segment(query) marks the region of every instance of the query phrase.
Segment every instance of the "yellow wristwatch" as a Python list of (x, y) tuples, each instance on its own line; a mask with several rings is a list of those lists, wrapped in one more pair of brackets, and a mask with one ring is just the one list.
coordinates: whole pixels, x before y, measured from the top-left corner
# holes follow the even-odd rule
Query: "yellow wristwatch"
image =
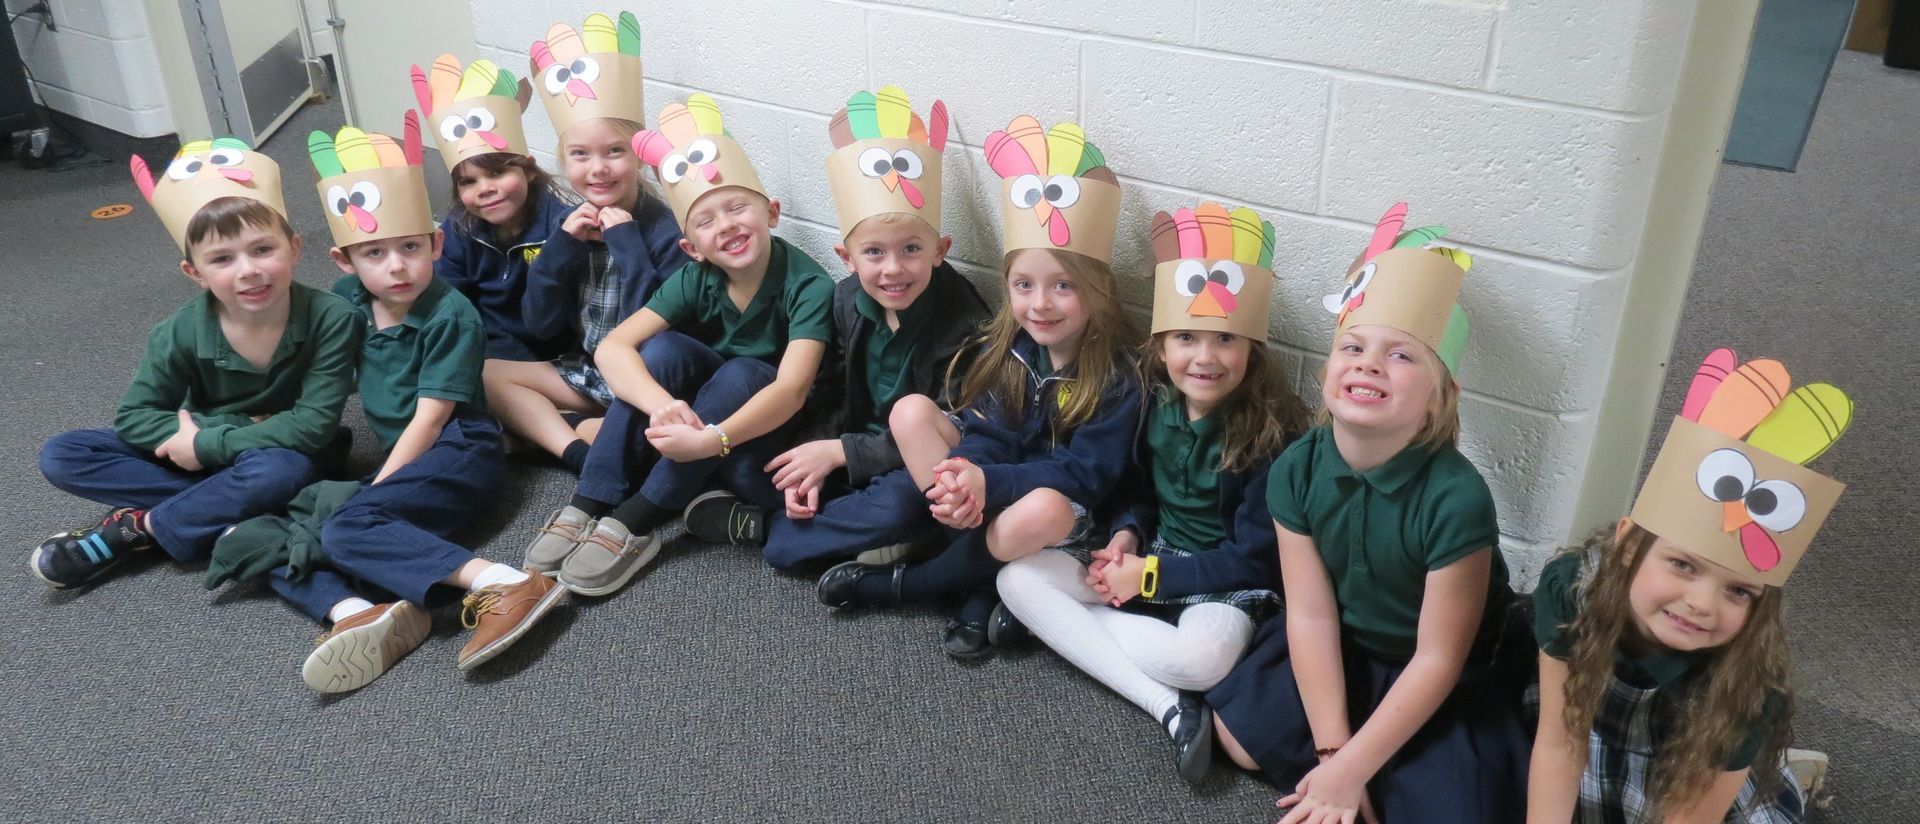
[(1145, 559), (1140, 586), (1140, 595), (1146, 598), (1152, 598), (1156, 596), (1159, 580), (1159, 571), (1160, 555), (1150, 555)]

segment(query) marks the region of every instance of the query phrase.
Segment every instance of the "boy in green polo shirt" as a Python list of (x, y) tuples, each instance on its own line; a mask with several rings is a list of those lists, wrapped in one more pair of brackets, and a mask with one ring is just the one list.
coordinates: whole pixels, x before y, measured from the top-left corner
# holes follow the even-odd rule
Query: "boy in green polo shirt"
[(62, 490), (115, 507), (97, 525), (56, 535), (39, 545), (30, 559), (34, 574), (54, 588), (77, 587), (97, 581), (141, 552), (158, 547), (179, 562), (203, 559), (220, 533), (240, 520), (280, 509), (319, 474), (317, 458), (339, 435), (339, 418), (351, 384), (358, 327), (344, 301), (292, 281), (301, 242), (285, 219), (277, 164), (233, 138), (186, 143), (157, 180), (138, 156), (131, 163), (136, 183), (183, 253), (182, 272), (205, 290), (155, 328), (111, 428), (77, 430), (54, 436), (42, 447), (39, 466), (49, 482)]
[(745, 153), (725, 131), (716, 105), (704, 95), (693, 95), (685, 106), (672, 103), (660, 115), (661, 131), (644, 131), (633, 137), (634, 150), (657, 172), (684, 234), (680, 246), (693, 260), (668, 279), (644, 307), (610, 333), (594, 355), (616, 397), (589, 454), (573, 499), (541, 530), (527, 550), (527, 567), (557, 572), (560, 581), (580, 595), (606, 595), (620, 588), (659, 551), (655, 531), (718, 477), (730, 490), (761, 506), (778, 507), (780, 500), (763, 467), (789, 444), (790, 420), (805, 402), (829, 340), (833, 283), (818, 264), (771, 233), (780, 215), (779, 201), (769, 199)]
[[(386, 457), (379, 470), (329, 516), (320, 530), (327, 566), (298, 577), (289, 566), (275, 569), (269, 581), (276, 591), (310, 616), (333, 626), (303, 664), (303, 679), (314, 690), (337, 693), (365, 686), (424, 640), (431, 624), (424, 610), (436, 586), (465, 590), (463, 623), (476, 630), (458, 656), (458, 668), (468, 670), (507, 649), (567, 594), (547, 578), (481, 559), (448, 539), (494, 496), (506, 473), (501, 431), (485, 407), (481, 379), (486, 337), (478, 312), (466, 298), (432, 274), (444, 242), (428, 208), (417, 119), (408, 111), (399, 153), (385, 158), (356, 150), (368, 141), (393, 141), (346, 126), (333, 138), (315, 131), (308, 141), (336, 247), (329, 254), (345, 275), (332, 289), (352, 306), (363, 333), (358, 382), (368, 425)], [(389, 601), (376, 605), (362, 591)]]

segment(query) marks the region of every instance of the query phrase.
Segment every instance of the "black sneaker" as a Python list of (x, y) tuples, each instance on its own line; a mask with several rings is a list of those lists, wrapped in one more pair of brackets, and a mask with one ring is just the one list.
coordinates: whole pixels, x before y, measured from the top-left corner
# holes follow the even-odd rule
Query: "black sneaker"
[(31, 556), (31, 566), (34, 574), (53, 588), (64, 589), (79, 587), (97, 580), (124, 563), (133, 552), (148, 549), (154, 545), (152, 536), (140, 528), (139, 523), (144, 511), (131, 508), (118, 508), (109, 513), (98, 526), (54, 535), (38, 546)]
[(686, 531), (698, 539), (711, 543), (762, 546), (766, 540), (764, 529), (767, 515), (761, 508), (743, 503), (735, 494), (725, 491), (714, 491), (700, 494), (688, 504), (682, 516)]

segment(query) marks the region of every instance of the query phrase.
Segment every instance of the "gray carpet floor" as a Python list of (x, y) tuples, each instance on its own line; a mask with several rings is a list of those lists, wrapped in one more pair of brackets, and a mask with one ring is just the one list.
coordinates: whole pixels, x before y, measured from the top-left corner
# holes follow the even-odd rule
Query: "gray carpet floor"
[[(469, 677), (453, 668), (463, 637), (455, 611), (437, 613), (433, 637), (391, 673), (358, 693), (330, 699), (306, 691), (296, 673), (317, 628), (262, 589), (202, 590), (200, 570), (152, 564), (78, 594), (51, 593), (24, 569), (25, 551), (47, 534), (95, 518), (100, 508), (50, 489), (34, 470), (38, 445), (55, 431), (106, 424), (151, 326), (195, 292), (170, 259), (170, 242), (146, 210), (113, 222), (88, 219), (90, 209), (139, 199), (120, 161), (56, 174), (0, 169), (0, 231), (11, 259), (0, 278), (0, 467), (0, 540), (20, 550), (0, 582), (0, 691), (5, 697), (0, 819), (15, 821), (634, 819), (1269, 821), (1274, 788), (1224, 767), (1197, 793), (1175, 778), (1156, 724), (1040, 648), (961, 666), (939, 652), (937, 611), (835, 615), (814, 604), (811, 581), (771, 573), (752, 552), (671, 539), (660, 561), (622, 594), (561, 610), (499, 661)], [(1801, 699), (1798, 743), (1833, 753), (1835, 802), (1820, 821), (1914, 821), (1914, 758), (1920, 735), (1910, 550), (1902, 534), (1920, 525), (1894, 493), (1910, 489), (1919, 438), (1896, 422), (1914, 371), (1897, 365), (1915, 348), (1911, 277), (1920, 242), (1906, 224), (1920, 177), (1911, 113), (1920, 110), (1920, 79), (1844, 55), (1837, 67), (1799, 175), (1725, 167), (1676, 360), (1688, 361), (1718, 342), (1754, 342), (1806, 377), (1848, 388), (1862, 407), (1853, 431), (1822, 463), (1855, 485), (1789, 592)], [(546, 462), (519, 462), (497, 504), (477, 511), (466, 539), (489, 558), (514, 561), (532, 529), (571, 492), (567, 476)], [(307, 130), (337, 125), (337, 108), (305, 110), (265, 148), (281, 161), (295, 225), (308, 230), (300, 280), (321, 287), (335, 278), (302, 144)]]

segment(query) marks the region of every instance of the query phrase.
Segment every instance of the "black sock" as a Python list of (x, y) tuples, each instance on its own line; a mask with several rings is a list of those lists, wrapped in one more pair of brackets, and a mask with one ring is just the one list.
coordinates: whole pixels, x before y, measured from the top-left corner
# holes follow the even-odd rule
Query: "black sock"
[(977, 587), (971, 592), (961, 608), (954, 617), (963, 622), (981, 625), (985, 625), (995, 607), (999, 602), (997, 591), (992, 585)]
[[(988, 552), (983, 533), (976, 530), (961, 536), (939, 555), (921, 564), (910, 567), (903, 574), (900, 592), (901, 602), (914, 603), (945, 595), (966, 592), (980, 586), (991, 586), (1002, 564)], [(862, 600), (868, 603), (889, 603), (892, 598), (891, 575), (868, 575), (861, 580), (857, 590)], [(993, 605), (990, 601), (985, 607), (989, 613)]]
[(569, 502), (569, 506), (582, 511), (589, 517), (596, 519), (606, 516), (614, 507), (610, 504), (575, 494)]
[(586, 441), (579, 439), (574, 439), (563, 451), (559, 458), (569, 471), (577, 475), (582, 472), (590, 447)]
[(613, 509), (608, 516), (627, 527), (631, 535), (641, 535), (649, 533), (659, 526), (672, 518), (677, 513), (657, 506), (642, 494), (636, 494)]

